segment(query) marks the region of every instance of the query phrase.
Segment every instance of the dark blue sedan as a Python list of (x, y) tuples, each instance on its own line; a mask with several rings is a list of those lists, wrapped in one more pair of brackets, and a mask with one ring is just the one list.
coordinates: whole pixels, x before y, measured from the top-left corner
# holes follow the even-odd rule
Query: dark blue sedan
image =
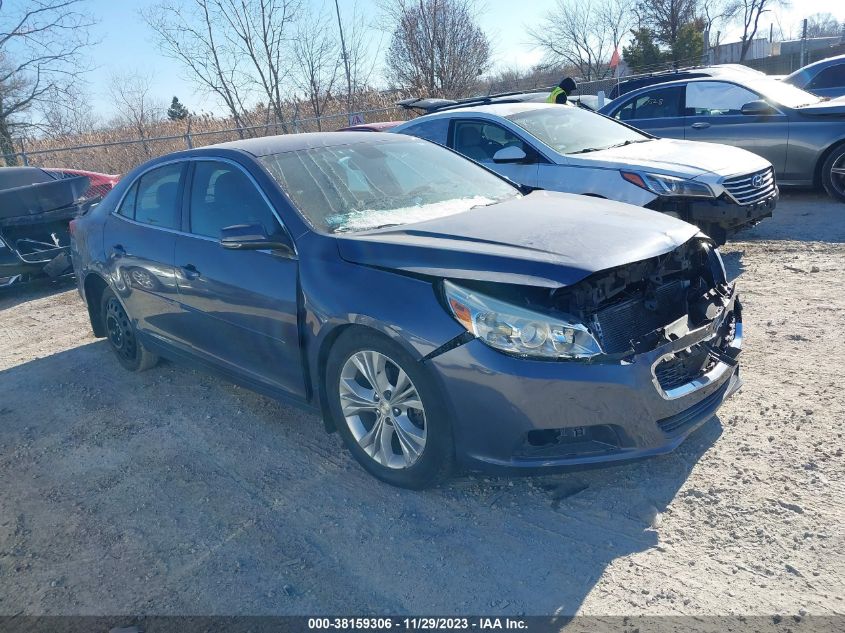
[(320, 412), (329, 431), (337, 430), (356, 459), (373, 475), (395, 485), (420, 488), (441, 480), (457, 465), (472, 469), (536, 469), (641, 457), (671, 450), (708, 418), (739, 385), (737, 358), (742, 338), (741, 307), (714, 245), (695, 227), (662, 214), (611, 201), (539, 191), (528, 193), (444, 148), (411, 137), (374, 133), (327, 133), (252, 139), (168, 155), (135, 168), (97, 208), (72, 223), (73, 260), (95, 335), (107, 338), (121, 365), (134, 372), (152, 367), (160, 355), (212, 370), (250, 388)]

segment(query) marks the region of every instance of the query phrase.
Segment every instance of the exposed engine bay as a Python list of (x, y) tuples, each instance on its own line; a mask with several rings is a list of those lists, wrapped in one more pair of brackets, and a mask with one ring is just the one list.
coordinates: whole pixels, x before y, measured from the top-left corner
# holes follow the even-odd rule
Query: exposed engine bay
[(728, 283), (720, 255), (711, 241), (705, 237), (695, 237), (667, 254), (598, 272), (569, 287), (549, 289), (497, 284), (475, 284), (480, 289), (539, 312), (574, 316), (594, 333), (607, 357), (621, 358), (655, 349), (662, 344), (679, 338), (710, 323), (721, 314), (733, 295), (733, 284)]

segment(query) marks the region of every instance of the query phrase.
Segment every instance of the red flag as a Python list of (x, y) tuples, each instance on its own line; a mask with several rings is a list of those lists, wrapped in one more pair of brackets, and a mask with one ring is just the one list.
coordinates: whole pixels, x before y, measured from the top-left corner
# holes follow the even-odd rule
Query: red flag
[(621, 60), (619, 54), (618, 49), (615, 49), (611, 59), (610, 62), (610, 68), (615, 68), (619, 65)]

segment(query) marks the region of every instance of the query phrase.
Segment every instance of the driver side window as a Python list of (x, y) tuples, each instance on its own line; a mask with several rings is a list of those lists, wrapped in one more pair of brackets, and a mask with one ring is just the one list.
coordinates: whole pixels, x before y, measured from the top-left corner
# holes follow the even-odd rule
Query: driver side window
[(454, 149), (461, 154), (478, 162), (492, 162), (494, 156), (501, 148), (513, 146), (522, 149), (528, 156), (532, 152), (519, 137), (501, 126), (480, 121), (456, 121), (454, 131)]
[(268, 236), (278, 233), (280, 227), (273, 213), (253, 182), (238, 168), (231, 164), (213, 161), (196, 161), (191, 188), (189, 217), (190, 221), (190, 232), (197, 235), (219, 239), (223, 228), (236, 225), (261, 225)]
[(724, 82), (709, 81), (705, 82), (690, 82), (686, 87), (686, 116), (721, 116), (740, 115), (742, 106), (750, 102), (760, 99), (757, 94), (737, 85)]

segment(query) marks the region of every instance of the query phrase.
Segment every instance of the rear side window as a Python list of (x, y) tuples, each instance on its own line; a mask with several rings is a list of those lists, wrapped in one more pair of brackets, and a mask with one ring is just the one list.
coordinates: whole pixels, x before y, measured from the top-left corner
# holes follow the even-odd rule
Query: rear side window
[(135, 220), (139, 222), (162, 228), (175, 229), (180, 227), (181, 207), (179, 198), (181, 177), (183, 169), (183, 163), (175, 163), (152, 170), (143, 175), (138, 181), (135, 205)]
[(430, 141), (445, 146), (447, 142), (447, 137), (449, 122), (449, 118), (434, 118), (436, 119), (424, 120), (409, 126), (401, 131), (401, 133), (410, 135)]
[(269, 236), (279, 232), (279, 225), (270, 208), (252, 181), (238, 168), (227, 163), (211, 161), (197, 161), (195, 165), (190, 198), (190, 231), (198, 235), (220, 239), (221, 229), (236, 225), (261, 225)]
[(682, 105), (683, 87), (675, 86), (650, 91), (631, 99), (616, 112), (615, 118), (626, 121), (631, 120), (678, 117), (683, 115)]
[(831, 66), (821, 71), (808, 85), (808, 89), (820, 89), (835, 88), (845, 86), (845, 63)]
[(122, 216), (133, 220), (135, 216), (135, 208), (137, 196), (138, 184), (137, 182), (132, 185), (122, 201), (119, 208), (117, 209), (117, 213)]

